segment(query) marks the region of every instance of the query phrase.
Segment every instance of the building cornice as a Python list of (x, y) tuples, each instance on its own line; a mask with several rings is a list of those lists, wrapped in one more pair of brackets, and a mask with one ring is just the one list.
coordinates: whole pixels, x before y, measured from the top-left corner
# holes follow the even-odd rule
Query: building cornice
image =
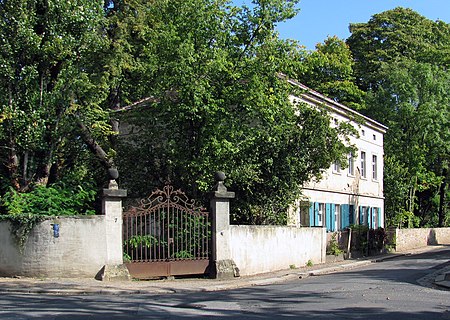
[(284, 75), (280, 75), (280, 77), (286, 79), (288, 83), (295, 86), (299, 88), (303, 91), (298, 98), (315, 105), (319, 105), (323, 104), (332, 109), (334, 113), (340, 114), (348, 118), (351, 117), (363, 119), (365, 123), (364, 124), (369, 127), (384, 134), (388, 129), (388, 127), (358, 112), (344, 105), (333, 100), (314, 90), (295, 80), (287, 78), (288, 77)]

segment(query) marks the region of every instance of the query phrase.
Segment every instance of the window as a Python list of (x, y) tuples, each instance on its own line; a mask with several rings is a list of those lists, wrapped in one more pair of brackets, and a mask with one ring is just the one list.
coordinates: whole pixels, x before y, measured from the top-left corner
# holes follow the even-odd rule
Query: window
[(318, 226), (323, 226), (323, 216), (325, 213), (325, 204), (323, 203), (319, 203), (318, 218)]
[(348, 174), (350, 175), (354, 175), (354, 156), (352, 152), (350, 152), (348, 156)]
[(376, 136), (377, 135), (373, 134), (373, 140), (376, 141)]
[(363, 151), (361, 151), (361, 176), (364, 178), (366, 178), (366, 153)]
[(376, 229), (380, 227), (379, 222), (379, 209), (377, 208), (372, 208), (373, 212), (372, 223), (372, 228)]
[(301, 200), (299, 205), (300, 223), (301, 226), (310, 226), (310, 216), (309, 218), (310, 212), (310, 207), (311, 205), (309, 201), (305, 201)]
[(377, 157), (376, 155), (372, 155), (372, 178), (375, 180), (377, 180)]
[(334, 211), (335, 217), (335, 222), (334, 231), (336, 231), (340, 229), (341, 223), (341, 217), (340, 213), (341, 211), (340, 206), (341, 205), (337, 204), (335, 206), (335, 213)]
[(340, 171), (340, 165), (338, 161), (336, 160), (333, 165), (333, 172), (335, 173), (339, 173)]
[(359, 217), (359, 221), (360, 225), (368, 225), (368, 219), (367, 210), (368, 208), (364, 206), (361, 206), (359, 212), (360, 216)]

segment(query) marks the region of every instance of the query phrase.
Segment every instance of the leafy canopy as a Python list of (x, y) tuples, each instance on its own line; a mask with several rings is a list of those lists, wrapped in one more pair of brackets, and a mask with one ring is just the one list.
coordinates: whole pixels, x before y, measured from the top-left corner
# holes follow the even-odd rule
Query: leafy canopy
[(353, 68), (353, 58), (350, 49), (344, 42), (335, 36), (329, 37), (322, 43), (316, 44), (316, 50), (306, 55), (302, 60), (301, 68), (297, 76), (300, 81), (309, 87), (343, 104), (356, 110), (364, 109), (364, 102), (365, 92), (358, 88), (355, 82), (355, 78)]
[[(214, 171), (223, 170), (228, 174), (228, 186), (237, 192), (235, 221), (250, 223), (280, 223), (285, 221), (286, 209), (298, 195), (302, 183), (319, 174), (334, 161), (345, 156), (348, 150), (343, 141), (348, 131), (345, 127), (331, 128), (325, 112), (290, 103), (289, 96), (295, 90), (278, 74), (295, 75), (303, 54), (297, 43), (280, 39), (275, 31), (276, 24), (295, 16), (297, 1), (277, 0), (254, 0), (251, 7), (236, 7), (231, 2), (222, 0), (113, 0), (104, 2), (99, 0), (5, 0), (0, 2), (0, 99), (1, 113), (0, 117), (1, 173), (0, 189), (5, 192), (11, 187), (19, 193), (38, 192), (59, 183), (74, 194), (77, 190), (94, 190), (102, 185), (104, 172), (101, 167), (118, 166), (121, 173), (120, 182), (135, 197), (145, 196), (155, 187), (169, 181), (197, 198), (205, 198), (205, 192), (212, 189)], [(118, 120), (122, 121), (122, 135), (118, 136)], [(6, 196), (3, 204), (13, 203)]]
[(431, 21), (409, 9), (397, 8), (373, 16), (367, 23), (353, 24), (350, 27), (352, 34), (347, 40), (355, 61), (356, 80), (360, 88), (368, 92), (366, 102), (367, 108), (364, 112), (369, 116), (389, 126), (385, 139), (385, 181), (386, 211), (391, 222), (395, 222), (395, 215), (414, 214), (420, 218), (420, 225), (443, 225), (448, 203), (445, 199), (449, 196), (447, 189), (449, 179), (448, 168), (450, 157), (449, 149), (450, 107), (450, 76), (449, 71), (450, 25), (440, 21)]
[(347, 153), (339, 138), (347, 132), (341, 128), (330, 128), (326, 114), (302, 105), (292, 106), (288, 96), (295, 89), (277, 75), (281, 72), (291, 75), (298, 67), (301, 51), (296, 43), (279, 39), (274, 29), (275, 24), (293, 15), (294, 2), (280, 1), (255, 1), (252, 8), (232, 6), (225, 2), (192, 0), (188, 1), (161, 1), (152, 6), (148, 18), (152, 20), (152, 30), (145, 34), (138, 34), (142, 38), (142, 52), (150, 64), (144, 70), (158, 69), (145, 75), (146, 82), (135, 82), (138, 88), (148, 96), (158, 97), (158, 101), (149, 107), (123, 116), (125, 136), (117, 153), (122, 173), (122, 183), (135, 198), (145, 195), (154, 187), (168, 181), (182, 188), (195, 197), (200, 198), (212, 188), (214, 171), (224, 170), (228, 177), (227, 184), (237, 195), (234, 221), (242, 223), (281, 223), (285, 221), (286, 209), (298, 195), (302, 183), (317, 175), (333, 161)]

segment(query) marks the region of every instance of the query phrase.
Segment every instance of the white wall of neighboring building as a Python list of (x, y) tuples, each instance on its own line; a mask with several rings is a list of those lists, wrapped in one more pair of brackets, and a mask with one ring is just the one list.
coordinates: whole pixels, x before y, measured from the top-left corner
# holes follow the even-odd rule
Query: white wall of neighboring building
[[(383, 165), (383, 140), (387, 127), (363, 115), (316, 92), (297, 82), (289, 80), (292, 84), (301, 88), (305, 92), (298, 97), (292, 96), (290, 100), (294, 103), (305, 103), (317, 108), (326, 107), (331, 118), (332, 127), (340, 122), (350, 123), (359, 134), (350, 137), (350, 143), (355, 146), (357, 150), (353, 160), (353, 168), (347, 162), (347, 168), (340, 168), (333, 164), (324, 172), (322, 177), (319, 181), (315, 180), (310, 181), (303, 186), (303, 203), (309, 202), (309, 209), (304, 206), (301, 210), (300, 201), (298, 207), (294, 212), (295, 217), (290, 218), (298, 225), (315, 226), (326, 225), (328, 231), (335, 231), (340, 230), (351, 224), (367, 224), (372, 228), (384, 227)], [(349, 213), (353, 208), (353, 218), (349, 217)]]

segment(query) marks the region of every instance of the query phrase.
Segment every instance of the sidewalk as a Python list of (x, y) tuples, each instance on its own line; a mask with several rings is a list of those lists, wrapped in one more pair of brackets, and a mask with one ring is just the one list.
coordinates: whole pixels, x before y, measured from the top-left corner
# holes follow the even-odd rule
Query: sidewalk
[[(42, 279), (30, 278), (0, 278), (0, 293), (13, 293), (22, 294), (26, 293), (68, 295), (101, 294), (113, 295), (134, 294), (155, 294), (180, 293), (227, 290), (231, 289), (279, 283), (295, 279), (322, 275), (347, 270), (406, 255), (415, 254), (435, 250), (440, 247), (432, 247), (405, 253), (398, 253), (366, 258), (317, 265), (312, 267), (304, 267), (296, 269), (283, 270), (254, 276), (242, 277), (229, 280), (219, 280), (204, 278), (189, 278), (170, 280), (132, 281), (110, 282), (104, 282), (86, 278), (77, 279), (57, 278), (46, 278)], [(450, 288), (450, 270), (445, 270), (446, 273), (439, 274), (436, 278), (435, 284), (445, 287)]]

